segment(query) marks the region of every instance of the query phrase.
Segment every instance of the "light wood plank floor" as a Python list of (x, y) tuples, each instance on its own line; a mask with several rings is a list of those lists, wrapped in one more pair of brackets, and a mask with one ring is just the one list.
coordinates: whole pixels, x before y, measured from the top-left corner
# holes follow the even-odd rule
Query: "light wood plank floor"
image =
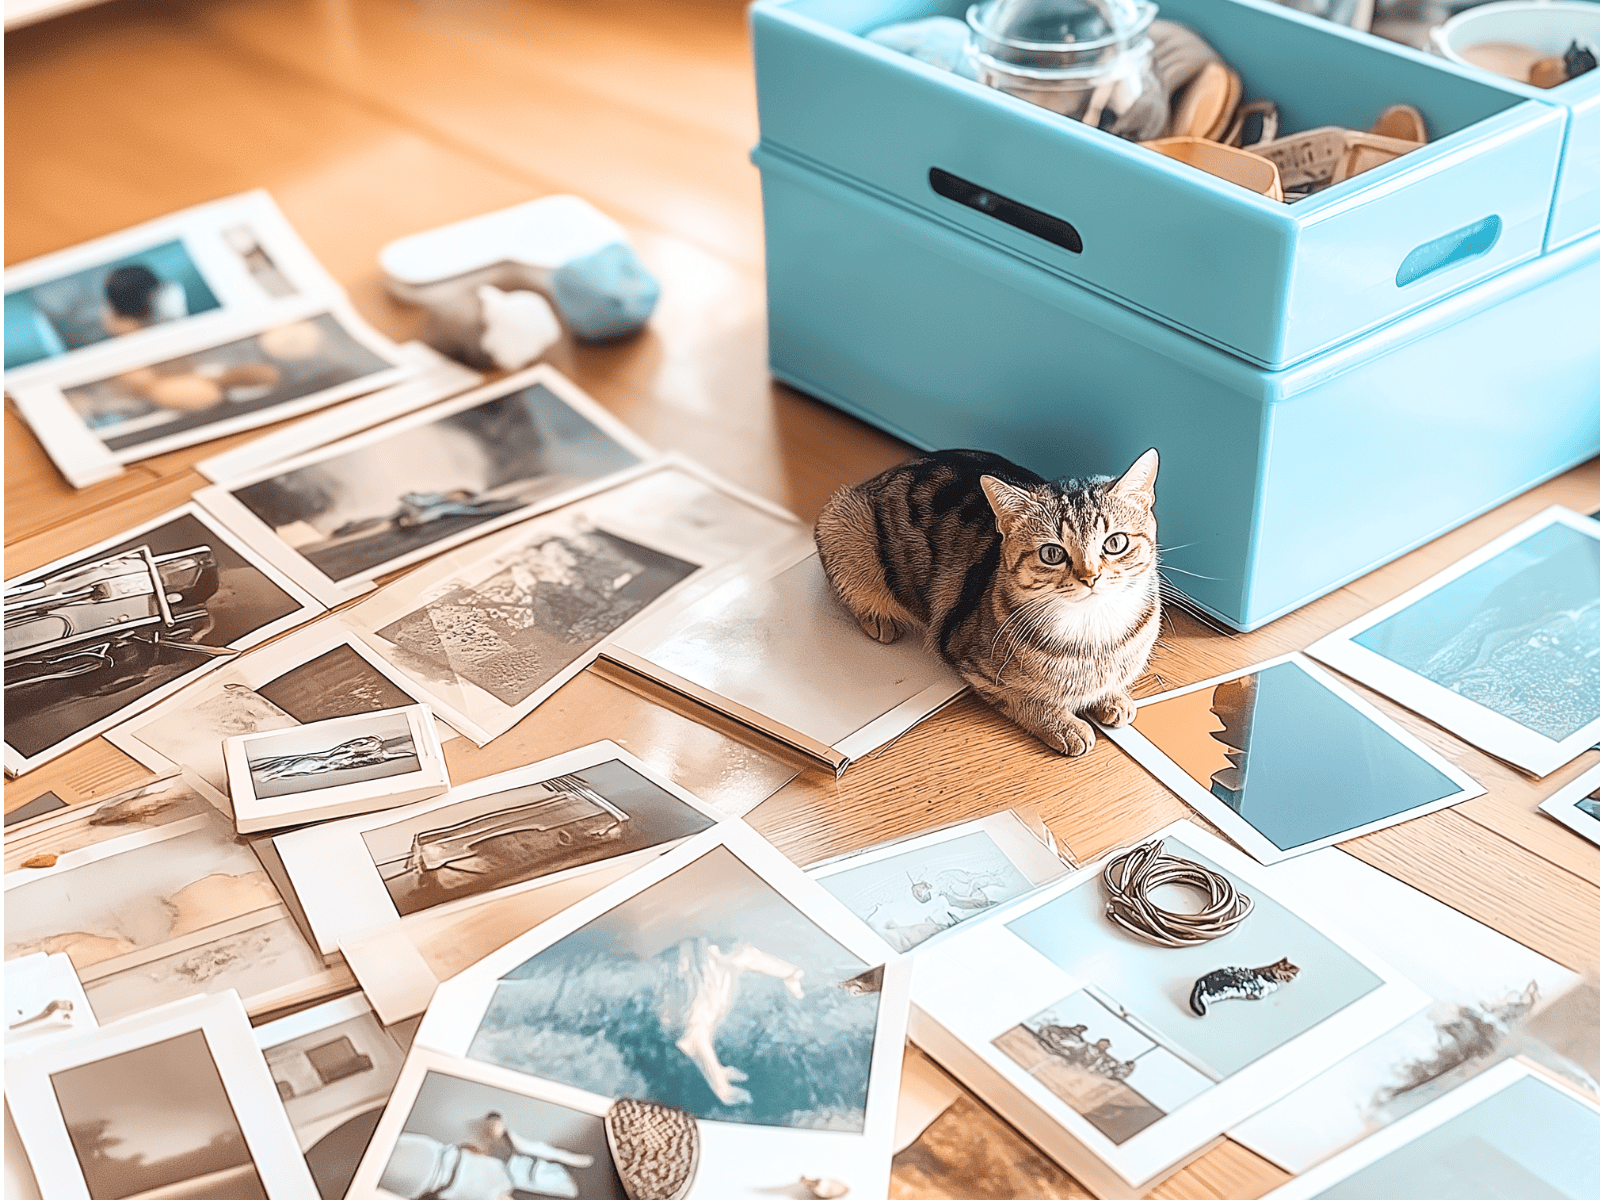
[[(810, 519), (835, 486), (865, 477), (907, 454), (898, 441), (770, 381), (766, 373), (759, 184), (746, 155), (756, 138), (755, 103), (742, 7), (738, 0), (118, 0), (7, 37), (6, 261), (20, 261), (196, 202), (265, 185), (370, 321), (396, 338), (415, 335), (421, 318), (383, 293), (375, 252), (393, 237), (560, 190), (580, 193), (624, 221), (665, 290), (650, 330), (620, 346), (561, 346), (550, 360), (652, 442), (684, 452)], [(838, 780), (808, 772), (754, 812), (752, 822), (799, 862), (1018, 803), (1036, 809), (1081, 859), (1187, 813), (1183, 805), (1105, 739), (1082, 760), (1057, 758), (969, 699), (958, 703)], [(1490, 788), (1485, 798), (1347, 844), (1349, 852), (1575, 969), (1600, 961), (1600, 852), (1536, 813), (1537, 802), (1596, 761), (1595, 752), (1536, 783), (1372, 693), (1363, 693)], [(1255, 634), (1226, 637), (1173, 613), (1144, 690), (1155, 692), (1296, 648), (1399, 593), (1550, 503), (1600, 509), (1600, 461), (1557, 479)], [(191, 466), (218, 443), (141, 463), (118, 478), (78, 493), (65, 486), (24, 426), (7, 410), (5, 446), (6, 575), (17, 573), (179, 503), (202, 482)], [(1161, 1187), (1164, 1200), (1251, 1200), (1282, 1180), (1280, 1171), (1228, 1142)], [(50, 786), (88, 797), (136, 780), (142, 772), (104, 742), (95, 742), (6, 787), (7, 810)], [(461, 778), (474, 778), (538, 756), (517, 730), (453, 765)]]

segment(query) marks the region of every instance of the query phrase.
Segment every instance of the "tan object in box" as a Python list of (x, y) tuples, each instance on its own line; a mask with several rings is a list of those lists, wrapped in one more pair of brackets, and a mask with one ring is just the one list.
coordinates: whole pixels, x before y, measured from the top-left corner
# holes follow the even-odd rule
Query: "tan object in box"
[(1462, 48), (1459, 52), (1461, 57), (1472, 64), (1483, 69), (1520, 82), (1528, 82), (1533, 66), (1546, 56), (1542, 51), (1522, 43), (1489, 41)]
[(1173, 114), (1169, 129), (1169, 137), (1195, 137), (1218, 141), (1227, 129), (1242, 96), (1242, 83), (1239, 75), (1219, 61), (1206, 63), (1185, 90)]
[(1357, 132), (1337, 127), (1323, 127), (1252, 147), (1252, 152), (1274, 163), (1280, 174), (1283, 188), (1290, 190), (1313, 189), (1338, 183), (1364, 171), (1369, 170), (1420, 147), (1423, 143)]
[(1410, 104), (1395, 104), (1386, 109), (1370, 127), (1368, 132), (1373, 135), (1421, 143), (1428, 142), (1426, 122), (1419, 110)]
[(1274, 164), (1258, 154), (1198, 137), (1170, 137), (1142, 143), (1144, 147), (1230, 181), (1271, 199), (1283, 201), (1284, 195), (1278, 169)]
[(1529, 68), (1528, 82), (1534, 86), (1544, 89), (1553, 88), (1567, 81), (1568, 77), (1564, 55), (1550, 55), (1539, 59)]

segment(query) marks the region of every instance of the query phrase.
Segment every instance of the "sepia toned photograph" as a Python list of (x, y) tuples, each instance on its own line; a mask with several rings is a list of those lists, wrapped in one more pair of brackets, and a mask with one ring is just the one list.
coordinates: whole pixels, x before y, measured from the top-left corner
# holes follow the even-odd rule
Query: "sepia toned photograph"
[(718, 845), (527, 959), (501, 977), (467, 1051), (467, 1057), (613, 1098), (627, 1096), (680, 1107), (703, 1119), (801, 1129), (862, 1132), (883, 968), (871, 968), (802, 912), (725, 845)]
[(61, 803), (27, 820), (15, 823), (5, 832), (4, 867), (6, 872), (19, 871), (23, 862), (49, 855), (58, 859), (86, 847), (126, 837), (130, 833), (162, 827), (197, 816), (212, 817), (217, 811), (215, 804), (196, 789), (192, 780), (176, 773), (91, 801), (69, 806)]
[(269, 1200), (267, 1193), (203, 1031), (193, 1030), (169, 1039), (51, 1074), (51, 1083), (91, 1200)]
[(364, 578), (412, 561), (439, 543), (456, 544), (469, 534), (508, 523), (503, 518), (532, 514), (558, 498), (640, 464), (643, 448), (636, 438), (622, 438), (591, 402), (579, 405), (540, 381), (510, 391), (496, 384), (489, 396), (467, 403), (452, 401), (287, 463), (260, 481), (230, 485), (227, 493), (283, 543), (334, 582)]
[(319, 611), (309, 597), (232, 542), (190, 505), (139, 529), (131, 536), (8, 581), (5, 593), (5, 669), (7, 769), (16, 774), (103, 730), (141, 701), (152, 702), (179, 682), (220, 665), (234, 651), (285, 629)]
[(398, 913), (405, 916), (457, 898), (480, 894), (690, 836), (710, 827), (714, 822), (620, 761), (611, 760), (537, 782), (495, 791), (364, 832), (361, 838)]
[(255, 799), (267, 799), (419, 772), (422, 765), (406, 711), (385, 711), (299, 726), (264, 736), (250, 738), (242, 744)]
[(410, 1200), (436, 1194), (436, 1180), (453, 1169), (462, 1197), (493, 1199), (503, 1196), (569, 1197), (578, 1200), (626, 1200), (626, 1194), (613, 1166), (601, 1116), (438, 1070), (425, 1072), (376, 1184), (381, 1193)]
[(368, 660), (351, 644), (342, 644), (256, 687), (256, 694), (302, 724), (410, 705), (417, 701)]
[(894, 1156), (888, 1200), (968, 1200), (1006, 1197), (1031, 1200), (1083, 1200), (1083, 1188), (1055, 1163), (981, 1103), (962, 1094), (913, 1141)]

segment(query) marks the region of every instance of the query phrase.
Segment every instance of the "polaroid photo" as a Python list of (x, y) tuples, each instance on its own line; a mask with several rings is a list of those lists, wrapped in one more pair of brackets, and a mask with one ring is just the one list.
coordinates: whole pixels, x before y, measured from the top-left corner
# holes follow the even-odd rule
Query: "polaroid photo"
[(1403, 1197), (1407, 1200), (1461, 1200), (1465, 1197), (1528, 1200), (1585, 1200), (1598, 1195), (1595, 1146), (1600, 1145), (1600, 1104), (1594, 1097), (1563, 1085), (1521, 1060), (1507, 1061), (1270, 1193), (1271, 1200), (1362, 1200), (1369, 1197)]
[(1077, 865), (1064, 859), (1045, 829), (1032, 829), (1013, 809), (869, 848), (808, 867), (806, 873), (862, 920), (895, 952), (907, 953), (975, 917), (991, 915), (1003, 905), (1067, 873)]
[(1600, 766), (1596, 766), (1553, 794), (1539, 805), (1540, 810), (1562, 823), (1591, 842), (1600, 845)]
[(348, 437), (483, 384), (482, 376), (416, 340), (399, 344), (395, 352), (415, 372), (408, 378), (373, 393), (353, 399), (251, 440), (196, 463), (194, 468), (214, 484), (223, 484), (269, 465), (306, 454), (310, 450)]
[(600, 743), (457, 787), (442, 796), (398, 810), (357, 817), (278, 835), (272, 840), (324, 955), (334, 953), (344, 941), (389, 927), (402, 919), (447, 905), (464, 908), (490, 894), (646, 860), (717, 823), (718, 815), (694, 796), (661, 777), (612, 742)]
[(1530, 1023), (1555, 1010), (1581, 980), (1576, 973), (1337, 848), (1328, 848), (1267, 869), (1267, 875), (1284, 893), (1297, 892), (1308, 904), (1336, 896), (1342, 929), (1393, 966), (1431, 998), (1431, 1005), (1230, 1130), (1229, 1137), (1292, 1174), (1299, 1174), (1531, 1045)]
[(225, 993), (198, 1003), (181, 1003), (141, 1020), (114, 1023), (76, 1037), (52, 1039), (32, 1052), (7, 1059), (5, 1086), (8, 1107), (45, 1200), (124, 1200), (131, 1197), (180, 1196), (201, 1200), (316, 1200), (318, 1195), (238, 997)]
[[(423, 703), (426, 694), (363, 642), (334, 615), (314, 623), (240, 657), (107, 732), (107, 741), (154, 772), (190, 771), (219, 797), (227, 797), (229, 785), (221, 746), (230, 737)], [(442, 742), (455, 734), (435, 722), (436, 733)]]
[(196, 494), (196, 501), (330, 604), (371, 589), (374, 578), (438, 554), (483, 535), (606, 488), (648, 470), (659, 454), (551, 367), (540, 365), (469, 393), (282, 462), (273, 463)]
[(604, 1119), (610, 1103), (576, 1090), (421, 1049), (410, 1054), (348, 1194), (349, 1200), (408, 1200), (437, 1192), (438, 1180), (453, 1169), (465, 1197), (535, 1196), (576, 1197), (585, 1200), (628, 1200), (608, 1147)]
[(862, 1196), (885, 1196), (895, 1127), (910, 964), (897, 958), (848, 911), (743, 822), (729, 821), (707, 831), (525, 934), (440, 987), (413, 1045), (531, 1081), (544, 1080), (607, 1101), (627, 1096), (672, 1105), (696, 1117), (702, 1135), (702, 1159), (691, 1197), (780, 1195), (795, 1189), (801, 1176), (838, 1179)]
[(5, 382), (8, 389), (78, 363), (137, 352), (155, 336), (172, 330), (203, 331), (246, 309), (259, 308), (293, 297), (338, 297), (342, 290), (299, 238), (268, 193), (260, 189), (183, 210), (7, 269), (5, 304)]
[(222, 813), (213, 810), (73, 848), (77, 832), (64, 825), (60, 852), (42, 852), (5, 876), (6, 959), (39, 952), (68, 954), (98, 1019), (104, 1023), (188, 996), (236, 990), (256, 1015), (350, 989), (355, 980), (346, 969), (329, 970), (298, 932), (259, 862)]
[(397, 383), (416, 372), (411, 360), (347, 306), (320, 298), (237, 314), (199, 331), (180, 328), (151, 340), (137, 360), (97, 361), (27, 384), (8, 387), (16, 406), (67, 481), (79, 489), (119, 473), (126, 464), (296, 416)]
[(406, 1053), (385, 1030), (365, 1000), (359, 995), (344, 997), (258, 1027), (253, 1031), (321, 1200), (343, 1200), (401, 1072)]
[(1292, 654), (1139, 701), (1132, 724), (1105, 733), (1148, 771), (1259, 861), (1269, 864), (1393, 825), (1483, 794), (1481, 785), (1303, 656)]
[(854, 760), (891, 741), (962, 693), (967, 684), (912, 637), (886, 646), (867, 636), (834, 595), (809, 536), (802, 536), (756, 559), (728, 567), (721, 576), (613, 637), (602, 652), (608, 659), (803, 752), (840, 773)]
[(1476, 746), (1536, 776), (1547, 775), (1600, 741), (1600, 522), (1554, 506), (1518, 526), (1422, 584), (1308, 647), (1306, 653), (1389, 697)]
[(42, 1038), (82, 1032), (96, 1028), (96, 1019), (70, 960), (65, 954), (40, 952), (7, 960), (4, 968), (5, 1051), (7, 1055), (31, 1048)]
[(340, 615), (373, 648), (413, 682), (442, 720), (480, 745), (506, 732), (599, 655), (603, 643), (706, 567), (720, 565), (779, 538), (796, 536), (801, 527), (788, 513), (671, 460), (626, 483), (451, 552), (397, 580)]
[(1107, 919), (1100, 862), (1016, 901), (1006, 913), (959, 930), (917, 952), (911, 1036), (920, 1047), (1005, 1117), (1101, 1200), (1136, 1198), (1214, 1143), (1223, 1133), (1417, 1012), (1427, 996), (1367, 950), (1325, 923), (1323, 914), (1339, 905), (1311, 906), (1236, 849), (1182, 820), (1157, 833), (1165, 852), (1216, 870), (1255, 904), (1246, 920), (1224, 938), (1172, 949), (1142, 941)]
[(222, 745), (236, 827), (243, 834), (391, 809), (437, 796), (450, 789), (450, 779), (430, 711), (425, 705), (412, 705), (326, 720), (289, 728), (232, 736)]
[(322, 612), (323, 606), (190, 503), (123, 534), (5, 581), (6, 653), (5, 770), (12, 776), (31, 770), (161, 700), (239, 651), (274, 637)]
[(40, 858), (57, 858), (92, 845), (121, 838), (130, 833), (169, 825), (189, 818), (219, 811), (215, 799), (191, 776), (176, 772), (104, 798), (41, 815), (6, 832), (3, 865), (6, 873), (38, 867)]

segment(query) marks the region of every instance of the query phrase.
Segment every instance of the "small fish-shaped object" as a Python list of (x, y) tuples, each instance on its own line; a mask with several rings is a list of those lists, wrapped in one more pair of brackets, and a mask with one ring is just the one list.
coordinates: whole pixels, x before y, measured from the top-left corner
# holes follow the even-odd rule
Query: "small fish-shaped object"
[(606, 1137), (620, 1181), (629, 1200), (680, 1200), (688, 1194), (697, 1172), (700, 1149), (700, 1134), (694, 1117), (683, 1110), (647, 1101), (626, 1098), (615, 1101), (605, 1117)]
[(59, 855), (47, 853), (36, 855), (25, 860), (20, 865), (20, 869), (46, 869), (54, 866), (58, 860)]
[(1209, 1004), (1225, 1000), (1260, 1000), (1273, 993), (1281, 986), (1293, 980), (1301, 970), (1286, 957), (1274, 963), (1261, 967), (1225, 967), (1214, 970), (1201, 977), (1195, 982), (1190, 995), (1190, 1007), (1197, 1016), (1206, 1016)]

